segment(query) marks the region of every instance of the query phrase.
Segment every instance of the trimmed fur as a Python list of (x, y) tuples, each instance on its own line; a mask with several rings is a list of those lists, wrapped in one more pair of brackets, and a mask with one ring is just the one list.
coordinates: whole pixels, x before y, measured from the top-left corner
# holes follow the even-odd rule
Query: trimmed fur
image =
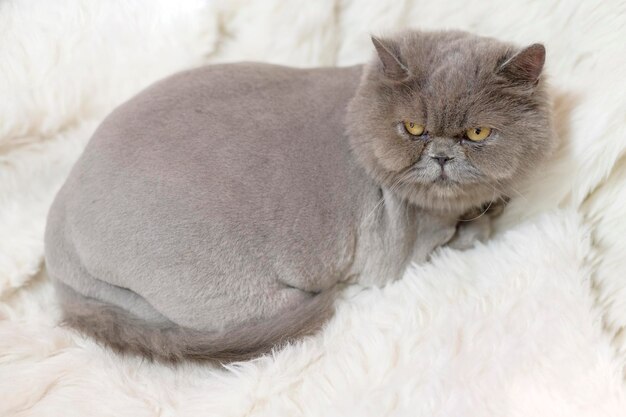
[(155, 359), (167, 362), (179, 362), (184, 359), (222, 361), (244, 360), (261, 355), (303, 336), (313, 333), (332, 315), (336, 291), (327, 291), (311, 298), (295, 309), (263, 321), (239, 325), (234, 329), (215, 332), (199, 331), (182, 327), (170, 322), (150, 323), (114, 305), (83, 296), (60, 282), (56, 282), (55, 287), (60, 300), (63, 313), (63, 323), (93, 337), (119, 353), (128, 354), (137, 354), (150, 359)]
[[(454, 247), (470, 247), (476, 236), (484, 240), (491, 230), (488, 214), (470, 227), (467, 221), (457, 228), (464, 238), (453, 238), (461, 215), (471, 209), (508, 197), (505, 181), (519, 181), (540, 164), (553, 142), (544, 88), (537, 80), (543, 68), (544, 49), (541, 45), (514, 52), (508, 44), (462, 32), (406, 32), (383, 42), (375, 40), (378, 58), (364, 67), (300, 69), (251, 63), (210, 66), (180, 73), (156, 83), (116, 109), (99, 127), (51, 207), (46, 233), (46, 263), (51, 276), (86, 297), (118, 307), (114, 310), (98, 307), (94, 314), (86, 314), (87, 306), (65, 308), (65, 322), (117, 349), (163, 358), (247, 358), (299, 333), (309, 333), (310, 320), (300, 314), (314, 298), (326, 298), (340, 282), (383, 283), (399, 278), (409, 261), (425, 262), (435, 249), (453, 240)], [(418, 117), (428, 130), (421, 138), (411, 138), (396, 129), (406, 117)], [(491, 137), (477, 145), (458, 137), (459, 132), (483, 125), (494, 127)], [(433, 152), (450, 156), (445, 166), (434, 161)], [(167, 321), (167, 327), (155, 330), (150, 321)], [(317, 316), (330, 317), (315, 307), (311, 307)], [(121, 314), (121, 309), (137, 317), (131, 320)], [(141, 320), (148, 326), (142, 335)]]
[[(284, 416), (512, 416), (571, 417), (621, 416), (626, 408), (622, 374), (626, 356), (626, 318), (624, 190), (626, 182), (624, 154), (624, 105), (622, 66), (625, 31), (623, 2), (613, 0), (580, 2), (512, 0), (499, 8), (485, 1), (447, 0), (442, 2), (344, 1), (287, 2), (280, 0), (224, 1), (224, 12), (203, 16), (198, 1), (109, 1), (61, 0), (53, 2), (5, 1), (0, 3), (4, 44), (0, 51), (0, 84), (8, 99), (1, 101), (0, 125), (14, 132), (3, 138), (0, 178), (0, 390), (0, 415), (27, 417), (58, 415), (71, 416)], [(337, 314), (323, 333), (262, 359), (218, 370), (207, 364), (170, 367), (112, 354), (75, 332), (56, 326), (58, 307), (49, 281), (40, 274), (45, 216), (54, 194), (95, 128), (112, 106), (153, 80), (201, 61), (261, 60), (300, 66), (349, 65), (367, 60), (372, 50), (369, 34), (407, 25), (417, 28), (457, 27), (525, 45), (544, 40), (549, 53), (548, 64), (556, 97), (557, 132), (565, 144), (548, 169), (528, 187), (516, 187), (522, 195), (505, 210), (498, 227), (508, 235), (467, 252), (448, 251), (432, 266), (411, 271), (406, 278), (386, 289), (365, 291), (357, 300), (340, 300)], [(219, 50), (202, 35), (217, 32), (212, 18), (220, 18)], [(558, 205), (573, 205), (573, 209), (536, 217)]]

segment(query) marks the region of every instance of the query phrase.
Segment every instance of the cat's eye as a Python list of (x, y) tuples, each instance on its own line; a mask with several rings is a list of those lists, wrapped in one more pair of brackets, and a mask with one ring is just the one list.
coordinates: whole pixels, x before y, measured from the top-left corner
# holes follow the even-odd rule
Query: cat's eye
[(469, 140), (474, 141), (482, 141), (486, 139), (491, 133), (491, 129), (487, 127), (476, 127), (478, 128), (474, 128), (468, 129), (465, 133), (466, 136)]
[(407, 132), (412, 135), (414, 136), (418, 136), (423, 134), (425, 130), (425, 126), (412, 122), (408, 121), (404, 121), (404, 126)]

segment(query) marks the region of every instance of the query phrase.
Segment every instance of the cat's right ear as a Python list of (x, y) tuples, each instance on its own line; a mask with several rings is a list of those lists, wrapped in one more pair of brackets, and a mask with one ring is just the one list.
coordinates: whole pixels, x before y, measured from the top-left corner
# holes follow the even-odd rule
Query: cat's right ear
[(373, 36), (371, 38), (382, 65), (382, 71), (387, 78), (397, 81), (400, 81), (408, 77), (409, 73), (407, 66), (403, 63), (397, 47), (392, 43)]
[(545, 48), (542, 44), (533, 44), (521, 50), (503, 63), (498, 70), (498, 72), (513, 81), (524, 84), (536, 85), (538, 81), (544, 66), (546, 53)]

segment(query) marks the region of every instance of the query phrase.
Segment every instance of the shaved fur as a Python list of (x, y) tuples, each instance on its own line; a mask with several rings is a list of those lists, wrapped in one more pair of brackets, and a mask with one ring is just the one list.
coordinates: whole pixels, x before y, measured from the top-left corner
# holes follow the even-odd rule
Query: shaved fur
[[(332, 315), (336, 294), (345, 284), (381, 285), (401, 277), (409, 262), (426, 262), (434, 250), (447, 243), (461, 249), (489, 236), (491, 216), (499, 212), (517, 183), (539, 167), (553, 147), (549, 105), (542, 72), (546, 50), (539, 43), (523, 48), (462, 32), (411, 32), (385, 38), (373, 38), (373, 58), (368, 64), (349, 67), (300, 69), (254, 63), (212, 65), (176, 74), (153, 85), (116, 109), (98, 128), (58, 194), (49, 213), (45, 241), (46, 264), (63, 309), (64, 323), (118, 351), (173, 363), (186, 359), (230, 361), (252, 358), (319, 329)], [(463, 132), (485, 126), (493, 133), (480, 143), (470, 141)], [(405, 127), (408, 120), (424, 127), (422, 135), (410, 135)]]

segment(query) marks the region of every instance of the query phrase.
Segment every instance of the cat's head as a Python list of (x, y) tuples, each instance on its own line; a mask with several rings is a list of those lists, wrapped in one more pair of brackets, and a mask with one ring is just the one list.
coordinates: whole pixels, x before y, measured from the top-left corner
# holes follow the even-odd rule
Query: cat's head
[(391, 38), (372, 38), (376, 52), (374, 61), (366, 65), (358, 91), (350, 104), (347, 119), (348, 133), (353, 151), (375, 181), (406, 199), (425, 208), (456, 211), (464, 210), (514, 193), (514, 184), (538, 167), (555, 146), (550, 121), (550, 108), (541, 74), (545, 57), (545, 48), (537, 43), (522, 49), (490, 38), (479, 37), (462, 32), (406, 32)]

